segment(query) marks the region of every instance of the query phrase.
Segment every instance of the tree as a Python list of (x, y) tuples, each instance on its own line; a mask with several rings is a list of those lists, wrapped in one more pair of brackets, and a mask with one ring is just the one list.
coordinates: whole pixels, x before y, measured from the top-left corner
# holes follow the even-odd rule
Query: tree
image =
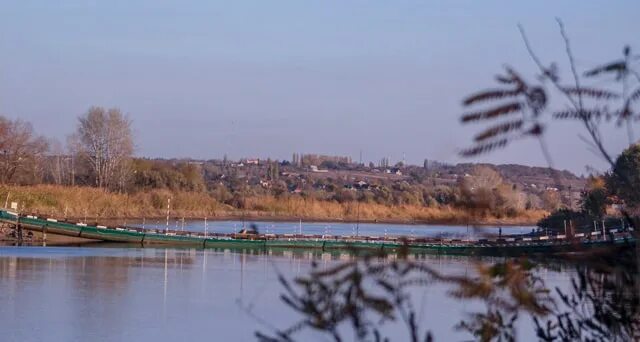
[(622, 152), (620, 156), (616, 160), (611, 173), (607, 176), (607, 184), (613, 193), (623, 199), (628, 206), (635, 207), (640, 204), (640, 179), (640, 145), (634, 144)]
[(606, 208), (608, 195), (608, 191), (602, 178), (596, 177), (590, 177), (589, 182), (589, 188), (582, 193), (581, 206), (583, 212), (588, 215), (599, 220), (603, 218), (606, 212)]
[(279, 167), (279, 163), (276, 161), (272, 162), (268, 162), (267, 173), (267, 175), (268, 179), (274, 181), (278, 179), (279, 177), (280, 172)]
[(123, 169), (128, 163), (133, 153), (134, 144), (131, 128), (131, 121), (127, 116), (123, 115), (119, 109), (113, 108), (107, 110), (101, 107), (91, 107), (87, 112), (79, 118), (77, 130), (80, 151), (80, 155), (89, 165), (92, 173), (92, 177), (97, 187), (105, 189), (113, 189), (122, 183), (123, 174), (118, 174), (119, 170)]
[(503, 180), (500, 174), (492, 168), (488, 166), (482, 165), (476, 165), (473, 169), (468, 177), (464, 177), (463, 180), (464, 185), (472, 189), (482, 189), (491, 190), (495, 189), (498, 185), (502, 184)]
[(0, 155), (2, 159), (0, 166), (0, 184), (13, 183), (29, 183), (33, 181), (33, 176), (37, 171), (41, 159), (48, 148), (48, 144), (44, 138), (35, 134), (31, 124), (17, 119), (12, 121), (0, 116)]
[(544, 209), (550, 211), (554, 211), (560, 208), (561, 204), (561, 200), (560, 196), (557, 191), (546, 190), (541, 194), (540, 198)]
[(460, 204), (465, 208), (471, 211), (473, 215), (484, 216), (496, 209), (496, 189), (502, 182), (502, 178), (498, 172), (487, 166), (479, 165), (474, 167), (470, 174), (460, 178), (459, 185), (460, 186), (461, 198)]
[(195, 191), (197, 192), (206, 190), (202, 169), (198, 164), (187, 163), (187, 164), (180, 165), (179, 169), (183, 176), (185, 181), (184, 187), (189, 191)]

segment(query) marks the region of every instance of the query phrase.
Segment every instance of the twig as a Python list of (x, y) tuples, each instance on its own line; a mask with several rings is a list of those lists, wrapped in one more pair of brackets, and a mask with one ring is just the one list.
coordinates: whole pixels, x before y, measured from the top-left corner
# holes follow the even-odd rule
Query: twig
[(561, 35), (564, 41), (566, 53), (569, 60), (570, 67), (574, 80), (576, 86), (577, 94), (578, 98), (579, 108), (584, 108), (583, 99), (581, 89), (580, 81), (575, 65), (575, 59), (573, 55), (568, 36), (566, 33), (563, 22), (559, 18), (555, 18), (559, 26)]
[[(582, 115), (584, 112), (584, 108), (581, 104), (576, 102), (574, 98), (560, 85), (557, 79), (551, 77), (547, 77), (557, 89), (561, 93), (565, 96), (577, 112), (581, 114), (581, 118), (587, 131), (600, 152), (609, 164), (613, 167), (615, 164), (613, 160), (604, 147), (600, 138), (598, 130), (588, 118)], [(521, 25), (518, 25), (519, 30), (527, 51), (532, 59), (539, 68), (543, 74), (547, 73), (546, 69), (533, 50), (527, 36), (525, 31)], [(573, 62), (573, 58), (571, 55), (570, 60), (573, 70), (575, 70), (575, 65)], [(565, 38), (565, 44), (569, 45), (569, 40)], [(571, 49), (567, 48), (567, 52), (571, 53)], [(579, 83), (575, 85), (579, 88)], [(573, 74), (577, 76), (577, 73)]]

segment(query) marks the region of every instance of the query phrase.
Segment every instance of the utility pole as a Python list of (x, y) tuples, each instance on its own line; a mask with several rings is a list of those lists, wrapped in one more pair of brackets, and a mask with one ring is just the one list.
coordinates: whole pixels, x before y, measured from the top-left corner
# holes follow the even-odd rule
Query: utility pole
[(356, 236), (359, 236), (359, 223), (360, 205), (360, 201), (356, 198), (357, 203), (356, 218)]
[(18, 238), (18, 242), (20, 245), (23, 241), (23, 232), (22, 227), (19, 220), (20, 216), (19, 212), (18, 211), (16, 218), (16, 225)]
[(170, 206), (170, 198), (168, 198), (167, 201), (167, 209), (166, 224), (165, 233), (167, 233), (169, 229), (169, 224)]
[(573, 237), (575, 234), (575, 230), (573, 225), (573, 221), (570, 220), (569, 230), (569, 234)]

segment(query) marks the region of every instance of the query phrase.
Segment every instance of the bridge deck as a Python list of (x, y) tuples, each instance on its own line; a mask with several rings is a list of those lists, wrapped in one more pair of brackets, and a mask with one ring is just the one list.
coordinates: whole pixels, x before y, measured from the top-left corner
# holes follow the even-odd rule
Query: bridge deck
[(632, 244), (636, 241), (627, 233), (611, 233), (608, 240), (597, 234), (576, 237), (569, 239), (565, 236), (547, 237), (508, 237), (500, 239), (459, 240), (455, 239), (379, 237), (351, 237), (298, 235), (290, 234), (279, 235), (271, 234), (208, 234), (192, 232), (166, 231), (126, 227), (108, 227), (99, 225), (93, 226), (82, 223), (67, 222), (50, 218), (43, 218), (30, 215), (22, 216), (8, 210), (0, 210), (0, 222), (19, 224), (23, 229), (45, 233), (103, 241), (133, 243), (144, 245), (156, 244), (176, 246), (190, 246), (204, 248), (295, 248), (318, 249), (373, 249), (395, 251), (406, 247), (412, 252), (431, 252), (447, 254), (484, 255), (519, 255), (533, 253), (547, 253), (572, 252), (597, 247), (603, 247), (616, 244)]

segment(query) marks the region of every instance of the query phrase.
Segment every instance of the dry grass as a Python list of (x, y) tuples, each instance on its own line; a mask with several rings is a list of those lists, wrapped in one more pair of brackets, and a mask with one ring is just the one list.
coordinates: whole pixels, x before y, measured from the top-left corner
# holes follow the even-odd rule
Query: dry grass
[(247, 205), (249, 216), (259, 217), (316, 219), (321, 220), (370, 221), (393, 222), (419, 222), (442, 223), (468, 223), (533, 224), (548, 214), (545, 210), (533, 210), (524, 212), (515, 217), (505, 217), (501, 218), (489, 216), (477, 217), (462, 209), (447, 206), (431, 207), (406, 205), (402, 206), (391, 206), (372, 203), (338, 203), (293, 197), (282, 200), (269, 196), (247, 199)]
[(21, 211), (52, 215), (65, 215), (69, 217), (101, 217), (105, 218), (126, 217), (160, 217), (166, 214), (167, 198), (172, 197), (172, 213), (190, 217), (203, 216), (218, 211), (230, 210), (231, 208), (218, 202), (205, 193), (172, 192), (165, 190), (156, 190), (131, 194), (124, 194), (112, 193), (89, 187), (68, 187), (48, 185), (37, 185), (35, 186), (0, 186), (0, 205), (4, 205), (5, 200), (9, 195), (9, 202), (16, 202), (20, 204)]
[(237, 209), (221, 203), (204, 193), (186, 192), (173, 192), (166, 190), (155, 190), (129, 194), (112, 193), (89, 187), (68, 187), (48, 185), (34, 186), (0, 186), (0, 205), (4, 205), (6, 199), (20, 203), (21, 211), (55, 216), (101, 218), (162, 217), (166, 215), (167, 198), (171, 198), (172, 216), (181, 216), (189, 218), (203, 217), (228, 218), (244, 216), (257, 219), (292, 220), (296, 219), (338, 221), (420, 222), (443, 223), (480, 223), (525, 224), (534, 223), (545, 215), (545, 211), (527, 211), (515, 217), (506, 218), (488, 217), (474, 217), (464, 210), (447, 206), (435, 207), (413, 206), (390, 206), (368, 203), (340, 203), (293, 197), (283, 199), (267, 196), (246, 198), (246, 210)]

